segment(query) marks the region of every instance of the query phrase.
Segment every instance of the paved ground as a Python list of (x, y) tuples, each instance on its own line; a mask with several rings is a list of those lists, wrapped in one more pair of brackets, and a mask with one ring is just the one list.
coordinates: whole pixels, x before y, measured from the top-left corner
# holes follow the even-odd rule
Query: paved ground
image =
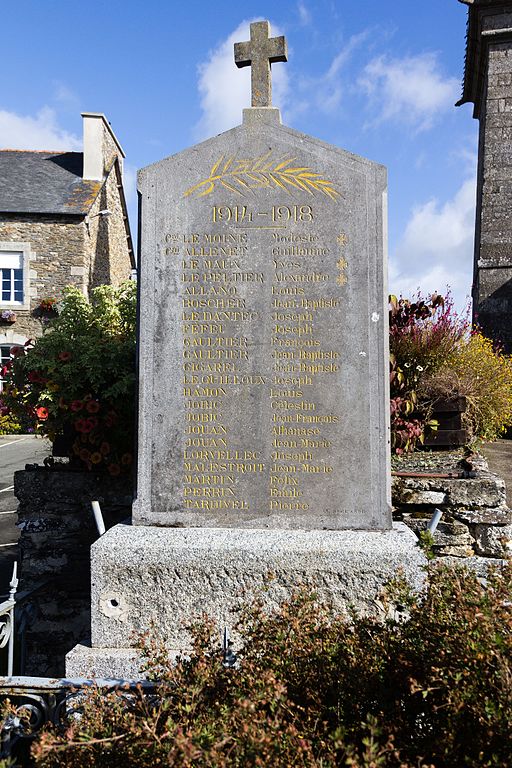
[(512, 439), (504, 439), (482, 446), (481, 451), (488, 461), (490, 470), (502, 477), (505, 481), (507, 489), (507, 502), (509, 507), (512, 507)]
[(50, 454), (50, 442), (34, 436), (18, 435), (14, 436), (0, 436), (0, 598), (8, 592), (8, 584), (11, 577), (13, 564), (17, 557), (19, 530), (15, 527), (17, 502), (13, 492), (13, 480), (14, 472), (19, 469), (24, 469), (26, 464), (42, 463), (44, 458)]

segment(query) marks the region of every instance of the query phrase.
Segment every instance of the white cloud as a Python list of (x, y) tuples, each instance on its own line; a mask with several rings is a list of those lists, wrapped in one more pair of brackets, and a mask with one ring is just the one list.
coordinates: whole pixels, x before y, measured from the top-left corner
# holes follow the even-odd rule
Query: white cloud
[(55, 111), (48, 107), (43, 107), (35, 116), (21, 115), (4, 110), (0, 110), (0, 148), (39, 150), (82, 150), (82, 140), (59, 126)]
[(462, 309), (471, 293), (473, 258), (473, 238), (474, 234), (476, 182), (473, 177), (463, 183), (452, 199), (441, 204), (436, 198), (415, 207), (394, 255), (390, 262), (390, 292), (410, 297), (419, 287), (424, 295), (437, 291), (443, 293), (449, 284), (458, 309)]
[(380, 116), (373, 122), (377, 123), (387, 120), (406, 123), (413, 126), (418, 130), (429, 129), (437, 115), (447, 109), (451, 109), (457, 97), (460, 86), (458, 78), (444, 78), (439, 70), (439, 64), (435, 53), (426, 53), (401, 59), (393, 59), (383, 56), (374, 59), (367, 64), (358, 82), (371, 98), (372, 108), (380, 110)]
[(369, 35), (369, 29), (364, 31), (350, 37), (348, 41), (333, 58), (326, 72), (317, 78), (303, 78), (299, 85), (303, 93), (307, 94), (303, 102), (295, 103), (291, 110), (294, 115), (312, 108), (311, 99), (315, 109), (327, 114), (333, 114), (339, 109), (342, 99), (350, 85), (344, 78), (343, 70), (357, 48), (362, 45)]
[[(210, 52), (207, 62), (199, 66), (199, 81), (198, 85), (201, 98), (202, 115), (195, 129), (196, 137), (202, 139), (221, 132), (241, 123), (243, 108), (251, 106), (250, 66), (238, 69), (234, 62), (234, 43), (250, 39), (249, 21), (244, 21), (216, 49)], [(278, 64), (272, 67), (273, 104), (281, 108), (285, 106), (288, 87), (288, 77), (285, 66)], [(276, 36), (282, 34), (277, 27), (271, 26), (271, 35)]]
[(54, 100), (60, 104), (64, 108), (75, 111), (80, 111), (80, 101), (77, 94), (68, 86), (63, 82), (59, 80), (54, 80)]
[(309, 10), (303, 2), (299, 0), (297, 8), (299, 15), (299, 20), (302, 26), (308, 26), (311, 22), (311, 15)]

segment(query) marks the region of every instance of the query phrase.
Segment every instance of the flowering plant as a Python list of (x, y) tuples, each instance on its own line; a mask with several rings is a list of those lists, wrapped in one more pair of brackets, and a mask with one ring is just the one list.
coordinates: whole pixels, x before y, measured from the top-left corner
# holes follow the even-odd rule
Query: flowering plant
[(56, 310), (57, 301), (57, 297), (48, 297), (42, 299), (39, 305), (39, 309), (43, 312), (51, 312)]
[(413, 450), (419, 444), (423, 443), (426, 429), (436, 430), (437, 422), (432, 419), (432, 402), (418, 397), (418, 388), (422, 380), (433, 375), (448, 362), (470, 332), (469, 306), (461, 316), (455, 311), (452, 298), (449, 291), (445, 297), (435, 293), (423, 298), (419, 292), (413, 301), (392, 295), (389, 298), (390, 386), (391, 402), (391, 434), (392, 448), (397, 454)]
[(65, 289), (61, 312), (41, 338), (10, 350), (13, 358), (4, 368), (5, 386), (2, 394), (3, 402), (15, 416), (29, 419), (35, 431), (53, 441), (60, 435), (70, 440), (71, 459), (74, 464), (90, 470), (105, 469), (112, 475), (130, 472), (132, 462), (135, 392), (135, 341), (136, 285), (129, 281), (120, 287), (104, 286), (92, 290), (90, 303), (75, 286)]
[(8, 310), (3, 310), (0, 314), (0, 318), (5, 321), (8, 322), (14, 322), (16, 319), (16, 313), (12, 310), (6, 309)]

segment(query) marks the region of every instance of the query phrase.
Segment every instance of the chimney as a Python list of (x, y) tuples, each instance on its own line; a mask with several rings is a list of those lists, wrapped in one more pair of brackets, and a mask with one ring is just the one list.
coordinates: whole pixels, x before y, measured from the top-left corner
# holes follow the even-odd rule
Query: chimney
[(124, 152), (104, 114), (100, 113), (86, 112), (81, 114), (83, 119), (83, 180), (103, 180), (106, 172), (111, 166), (113, 161), (117, 156), (122, 172)]

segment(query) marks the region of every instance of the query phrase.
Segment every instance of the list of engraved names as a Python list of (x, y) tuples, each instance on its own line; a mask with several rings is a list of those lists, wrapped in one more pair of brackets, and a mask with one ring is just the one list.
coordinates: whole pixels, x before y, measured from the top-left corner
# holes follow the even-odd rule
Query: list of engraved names
[(313, 204), (301, 203), (290, 205), (207, 205), (203, 231), (167, 232), (162, 246), (166, 256), (180, 266), (179, 275), (181, 310), (182, 368), (181, 382), (184, 407), (183, 464), (183, 504), (186, 511), (227, 510), (253, 511), (256, 500), (261, 512), (293, 512), (313, 509), (315, 489), (334, 478), (337, 426), (343, 417), (332, 395), (342, 364), (342, 350), (333, 341), (347, 282), (346, 235), (341, 230), (334, 241), (322, 237), (317, 219), (326, 212)]

